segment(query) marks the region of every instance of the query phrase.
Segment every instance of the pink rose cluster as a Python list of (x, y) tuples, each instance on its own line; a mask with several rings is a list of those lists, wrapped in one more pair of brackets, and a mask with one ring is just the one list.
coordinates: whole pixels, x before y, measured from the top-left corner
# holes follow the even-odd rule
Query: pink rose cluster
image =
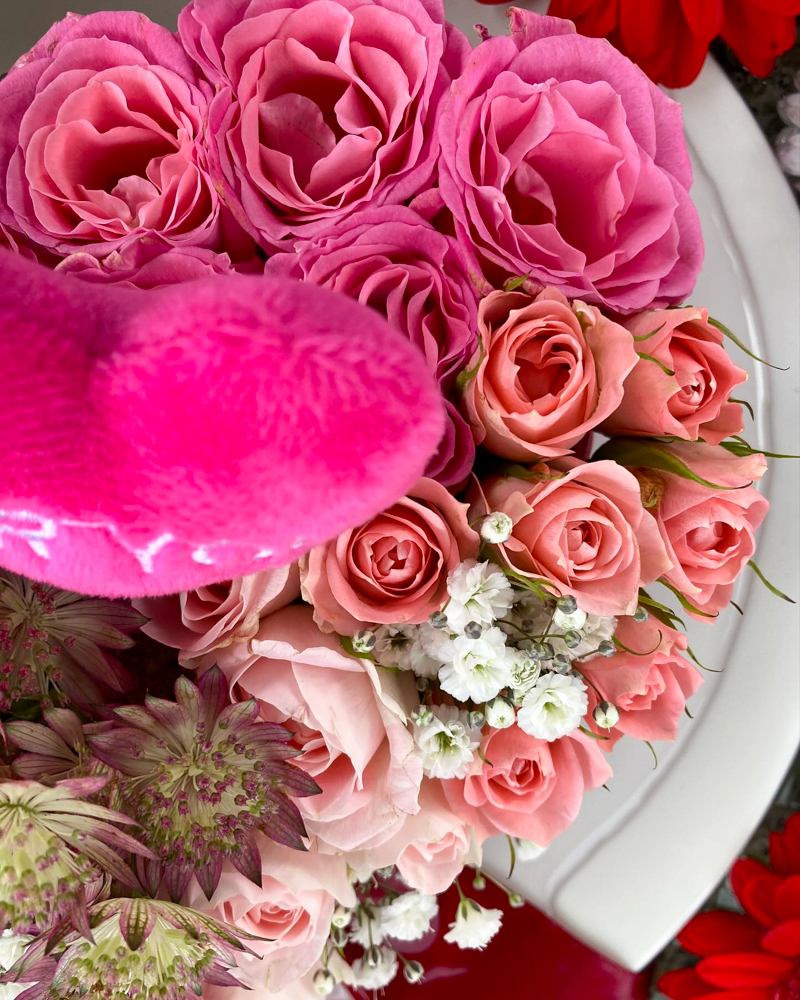
[[(729, 604), (769, 505), (756, 487), (767, 462), (743, 441), (743, 403), (734, 395), (748, 376), (725, 351), (725, 329), (702, 308), (683, 306), (702, 264), (702, 243), (679, 107), (606, 42), (577, 35), (571, 23), (511, 9), (508, 37), (481, 37), (475, 49), (445, 18), (441, 0), (192, 0), (180, 15), (177, 35), (132, 12), (67, 17), (18, 62), (0, 86), (0, 251), (29, 255), (80, 280), (146, 289), (205, 277), (232, 282), (244, 271), (325, 287), (379, 313), (419, 349), (445, 397), (447, 428), (421, 480), (379, 514), (306, 552), (295, 563), (190, 592), (136, 601), (148, 639), (176, 650), (182, 671), (223, 679), (233, 702), (291, 741), (283, 749), (319, 793), (295, 798), (309, 851), (301, 854), (263, 837), (249, 869), (226, 858), (212, 893), (191, 881), (184, 902), (259, 938), (239, 961), (237, 978), (260, 999), (296, 984), (325, 996), (338, 984), (381, 990), (398, 969), (393, 943), (422, 938), (435, 922), (435, 899), (467, 865), (480, 866), (482, 843), (498, 834), (544, 847), (574, 822), (585, 794), (611, 778), (610, 753), (624, 734), (643, 741), (674, 740), (687, 702), (701, 684), (671, 599), (697, 621), (712, 622)], [(449, 933), (464, 948), (486, 944), (458, 921)], [(227, 982), (213, 982), (204, 996), (223, 997)]]

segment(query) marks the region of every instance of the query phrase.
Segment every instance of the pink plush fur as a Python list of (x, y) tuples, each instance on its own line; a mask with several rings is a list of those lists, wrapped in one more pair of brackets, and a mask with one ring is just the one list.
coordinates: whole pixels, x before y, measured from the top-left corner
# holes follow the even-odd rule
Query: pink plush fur
[(288, 280), (248, 277), (214, 278), (149, 292), (89, 285), (0, 250), (0, 449), (0, 564), (31, 577), (82, 592), (112, 596), (143, 596), (179, 591), (291, 561), (307, 549), (372, 516), (407, 491), (422, 472), (441, 435), (444, 415), (439, 392), (418, 351), (375, 313), (335, 293)]

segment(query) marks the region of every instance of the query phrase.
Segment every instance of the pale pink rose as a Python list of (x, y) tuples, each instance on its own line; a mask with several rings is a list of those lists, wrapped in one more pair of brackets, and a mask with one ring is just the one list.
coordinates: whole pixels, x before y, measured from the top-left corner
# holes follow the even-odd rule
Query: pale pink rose
[(101, 257), (143, 236), (158, 235), (168, 244), (218, 248), (222, 238), (220, 200), (207, 168), (203, 141), (210, 89), (198, 81), (194, 67), (174, 35), (140, 14), (127, 11), (68, 16), (56, 24), (0, 83), (3, 129), (0, 138), (0, 220), (21, 231), (32, 243), (63, 257), (79, 249)]
[(614, 636), (636, 653), (651, 653), (647, 656), (635, 655), (620, 648), (612, 658), (595, 656), (581, 664), (581, 670), (591, 683), (589, 720), (599, 692), (603, 699), (615, 705), (620, 713), (619, 722), (610, 730), (600, 729), (592, 722), (592, 729), (608, 738), (599, 743), (603, 750), (610, 751), (623, 735), (646, 741), (675, 740), (687, 701), (704, 682), (700, 671), (681, 654), (687, 647), (687, 636), (653, 619), (637, 624), (632, 617), (621, 617)]
[(549, 579), (562, 593), (574, 595), (580, 608), (588, 613), (603, 615), (632, 614), (638, 603), (638, 588), (657, 579), (672, 566), (651, 516), (642, 507), (639, 483), (631, 472), (611, 460), (583, 464), (574, 459), (564, 459), (551, 466), (534, 466), (530, 479), (494, 478), (481, 483), (487, 509), (507, 513), (513, 522), (512, 536), (498, 548), (508, 565), (521, 575)]
[(336, 636), (322, 634), (314, 622), (311, 608), (294, 604), (264, 619), (251, 643), (231, 646), (221, 666), (230, 683), (234, 700), (256, 697), (264, 719), (284, 724), (295, 733), (295, 743), (305, 752), (293, 761), (319, 783), (323, 793), (298, 803), (309, 833), (324, 851), (351, 851), (375, 846), (388, 840), (408, 815), (418, 812), (418, 795), (422, 772), (406, 719), (418, 698), (412, 674), (394, 675), (369, 660), (345, 655)]
[(304, 853), (291, 850), (264, 838), (257, 838), (262, 861), (262, 886), (258, 886), (226, 862), (218, 885), (209, 901), (193, 879), (182, 903), (192, 908), (211, 915), (263, 940), (248, 940), (248, 946), (256, 955), (241, 954), (237, 956), (238, 966), (237, 976), (244, 985), (276, 992), (289, 986), (308, 972), (318, 961), (330, 931), (331, 919), (337, 901), (348, 906), (355, 905), (355, 896), (348, 878), (346, 862), (343, 857), (325, 856), (314, 850)]
[(472, 360), (470, 368), (480, 359), (477, 374), (467, 383), (462, 404), (478, 445), (501, 457), (522, 461), (537, 457), (552, 458), (566, 455), (584, 435), (612, 414), (623, 398), (623, 382), (639, 361), (630, 332), (601, 314), (597, 308), (576, 301), (572, 305), (554, 288), (546, 288), (535, 297), (519, 292), (494, 291), (480, 302), (478, 328), (483, 352)]
[(481, 839), (500, 834), (531, 840), (544, 847), (567, 829), (577, 816), (586, 791), (601, 786), (611, 777), (611, 771), (606, 758), (595, 741), (578, 732), (549, 743), (526, 734), (516, 725), (503, 730), (492, 730), (482, 745), (483, 754), (492, 764), (477, 762), (472, 773), (464, 779), (443, 781), (444, 791), (453, 810), (466, 821), (472, 823)]
[(267, 275), (286, 275), (339, 291), (380, 312), (422, 351), (448, 402), (446, 434), (425, 473), (448, 487), (461, 488), (473, 466), (475, 455), (474, 442), (462, 416), (451, 401), (455, 381), (477, 346), (477, 294), (468, 258), (454, 239), (438, 232), (416, 212), (406, 207), (388, 205), (355, 213), (313, 239), (296, 242), (294, 253), (276, 254), (266, 264)]
[(447, 574), (463, 560), (477, 556), (480, 538), (467, 521), (468, 505), (458, 501), (436, 481), (422, 478), (406, 496), (368, 522), (309, 552), (301, 559), (300, 568), (303, 598), (314, 605), (314, 619), (324, 629), (350, 635), (364, 627), (364, 623), (422, 623), (447, 601)]
[(435, 126), (440, 102), (470, 47), (461, 34), (445, 24), (442, 0), (224, 0), (192, 0), (179, 17), (180, 38), (216, 90), (209, 117), (220, 186), (237, 217), (267, 248), (284, 249), (296, 236), (312, 236), (355, 210), (371, 205), (400, 204), (430, 183), (439, 152)]
[(604, 40), (579, 36), (570, 22), (511, 8), (511, 37), (488, 38), (479, 45), (451, 89), (438, 126), (442, 150), (438, 181), (444, 201), (454, 216), (458, 239), (477, 254), (487, 278), (498, 288), (510, 276), (528, 276), (533, 284), (554, 285), (569, 297), (604, 305), (621, 312), (681, 302), (691, 292), (702, 262), (703, 249), (699, 220), (688, 193), (693, 178), (678, 105), (649, 81), (643, 72)]
[(297, 563), (174, 595), (134, 600), (134, 606), (151, 620), (141, 629), (147, 635), (163, 644), (180, 650), (179, 661), (188, 668), (209, 667), (223, 659), (225, 649), (233, 644), (245, 643), (256, 635), (262, 618), (294, 601), (300, 594), (299, 573)]
[(637, 349), (660, 363), (642, 358), (626, 380), (621, 404), (604, 422), (602, 429), (610, 435), (637, 436), (672, 436), (688, 440), (701, 438), (710, 444), (718, 444), (725, 438), (741, 432), (743, 428), (742, 406), (728, 401), (734, 388), (747, 380), (749, 374), (731, 361), (723, 345), (723, 334), (708, 322), (708, 310), (690, 307), (673, 310), (650, 310), (627, 319), (624, 324), (634, 336), (645, 338), (637, 343)]
[(672, 474), (648, 471), (648, 475), (655, 478), (659, 500), (651, 510), (657, 524), (673, 566), (665, 575), (666, 579), (706, 615), (718, 612), (730, 603), (734, 582), (755, 551), (755, 532), (768, 512), (769, 502), (754, 488), (745, 484), (761, 478), (766, 470), (766, 460), (761, 454), (738, 459), (721, 447), (700, 443), (676, 443), (663, 447), (680, 458), (700, 477), (729, 489), (712, 488)]
[(480, 865), (482, 849), (471, 825), (453, 811), (445, 797), (442, 781), (424, 778), (419, 791), (419, 811), (405, 819), (399, 830), (385, 843), (366, 851), (352, 852), (346, 856), (348, 865), (360, 876), (368, 877), (375, 869), (396, 864), (407, 886), (429, 895), (444, 892), (467, 864)]

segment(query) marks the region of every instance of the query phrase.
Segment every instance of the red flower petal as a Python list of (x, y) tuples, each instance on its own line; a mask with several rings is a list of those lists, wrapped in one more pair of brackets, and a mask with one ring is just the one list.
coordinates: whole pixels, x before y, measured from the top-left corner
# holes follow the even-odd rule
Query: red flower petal
[(731, 870), (730, 876), (732, 888), (737, 897), (739, 897), (740, 889), (749, 881), (754, 878), (762, 876), (770, 871), (767, 867), (759, 862), (751, 859), (744, 858), (735, 862)]
[(794, 965), (791, 961), (781, 957), (764, 953), (744, 952), (718, 955), (702, 959), (698, 964), (697, 973), (711, 985), (729, 988), (771, 986), (779, 985), (782, 979), (792, 971)]
[(722, 910), (702, 912), (691, 920), (678, 936), (678, 940), (684, 949), (697, 955), (704, 956), (733, 951), (755, 951), (760, 949), (764, 931), (762, 926), (746, 915)]
[(800, 917), (800, 875), (793, 875), (783, 881), (775, 895), (775, 911), (781, 921), (787, 921)]
[(722, 37), (749, 71), (755, 75), (764, 76), (771, 72), (777, 56), (787, 51), (794, 44), (796, 30), (794, 18), (773, 13), (752, 4), (751, 0), (725, 0), (725, 13), (721, 31)]
[(746, 911), (758, 921), (768, 927), (776, 926), (781, 921), (775, 908), (775, 897), (778, 890), (783, 884), (784, 880), (756, 863), (757, 867), (753, 874), (743, 880), (742, 875), (748, 862), (739, 861), (733, 868), (731, 878), (736, 894)]
[(751, 0), (755, 5), (768, 11), (788, 17), (793, 16), (800, 15), (800, 0)]
[(669, 40), (675, 37), (677, 23), (685, 28), (685, 20), (679, 5), (672, 0), (651, 0), (644, 9), (641, 0), (620, 0), (620, 11), (619, 15), (620, 31), (625, 50), (635, 58), (654, 54), (664, 47), (669, 47)]
[(717, 36), (722, 21), (723, 7), (721, 0), (680, 0), (683, 14), (689, 27), (694, 35), (708, 44)]
[(695, 1000), (775, 1000), (774, 991), (770, 988), (746, 988), (742, 989), (726, 990), (722, 992), (716, 992), (704, 994)]
[(770, 857), (772, 866), (775, 872), (782, 875), (800, 874), (800, 813), (794, 813), (787, 821), (782, 833), (774, 832), (770, 835)]
[(769, 952), (785, 957), (794, 958), (800, 956), (800, 919), (793, 919), (779, 925), (768, 932), (763, 938), (762, 947)]
[(672, 1000), (696, 1000), (708, 992), (708, 983), (699, 977), (693, 968), (691, 969), (682, 969), (669, 972), (662, 976), (658, 983), (658, 990)]

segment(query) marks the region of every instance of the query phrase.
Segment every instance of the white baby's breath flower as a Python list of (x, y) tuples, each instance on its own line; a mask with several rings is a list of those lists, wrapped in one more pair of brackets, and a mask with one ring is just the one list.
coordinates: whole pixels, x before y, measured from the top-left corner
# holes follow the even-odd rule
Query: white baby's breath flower
[(456, 914), (456, 921), (450, 924), (450, 929), (444, 936), (444, 940), (449, 943), (455, 944), (462, 949), (475, 949), (482, 950), (499, 931), (502, 923), (502, 911), (498, 909), (486, 909), (472, 899), (463, 899), (459, 904)]
[(537, 635), (543, 634), (547, 628), (552, 618), (552, 612), (535, 592), (528, 590), (515, 592), (515, 600), (510, 617), (516, 625), (521, 626), (528, 632)]
[(434, 718), (428, 725), (416, 728), (414, 735), (424, 773), (429, 777), (445, 779), (465, 777), (480, 742), (480, 731), (470, 727), (468, 713), (453, 706), (437, 706), (433, 708)]
[(510, 727), (514, 723), (516, 714), (513, 705), (505, 698), (498, 696), (485, 705), (484, 711), (487, 724), (493, 728), (498, 729), (502, 729)]
[(439, 911), (436, 896), (415, 892), (409, 892), (397, 897), (380, 911), (382, 928), (387, 937), (405, 941), (414, 941), (424, 936), (430, 928), (431, 922)]
[(470, 559), (461, 563), (449, 574), (447, 588), (451, 598), (444, 610), (450, 627), (456, 632), (461, 632), (466, 624), (472, 621), (482, 625), (491, 625), (496, 619), (504, 617), (512, 605), (514, 592), (506, 576), (491, 563)]
[(386, 667), (394, 667), (401, 670), (414, 672), (417, 676), (435, 677), (440, 665), (426, 653), (422, 643), (421, 627), (414, 625), (384, 625), (375, 630), (375, 643), (372, 652), (377, 662)]
[(540, 676), (541, 668), (540, 662), (530, 655), (530, 651), (513, 648), (509, 650), (510, 683), (516, 692), (525, 693), (534, 685)]
[(461, 635), (455, 638), (449, 648), (451, 660), (439, 669), (439, 679), (442, 689), (460, 701), (472, 700), (479, 703), (492, 699), (510, 683), (510, 652), (506, 646), (506, 636), (499, 628), (487, 628), (477, 639)]
[(523, 862), (533, 860), (541, 855), (547, 849), (532, 841), (518, 838), (514, 838), (514, 841), (517, 860)]
[(569, 648), (564, 640), (555, 636), (548, 637), (548, 641), (552, 644), (555, 653), (563, 653), (573, 659), (585, 657), (595, 653), (602, 642), (611, 640), (617, 627), (617, 618), (598, 616), (589, 614), (580, 629), (572, 630), (579, 632), (582, 638), (579, 644)]
[(557, 607), (553, 615), (553, 627), (561, 631), (574, 630), (581, 630), (586, 622), (588, 615), (578, 607), (570, 613), (562, 611)]
[(368, 948), (371, 945), (380, 945), (385, 937), (379, 914), (374, 919), (363, 909), (359, 909), (354, 915), (349, 930), (350, 940), (364, 948)]
[(448, 631), (435, 628), (426, 623), (418, 627), (419, 655), (432, 665), (432, 672), (421, 675), (432, 677), (437, 675), (439, 667), (449, 659), (449, 645), (451, 637)]
[(498, 511), (487, 515), (480, 524), (480, 534), (483, 539), (491, 544), (497, 544), (506, 542), (509, 538), (513, 530), (513, 521), (507, 514)]
[(378, 990), (388, 985), (396, 976), (398, 969), (398, 962), (396, 953), (391, 949), (383, 947), (379, 949), (380, 959), (376, 965), (371, 965), (367, 962), (366, 957), (356, 960), (352, 965), (356, 985), (366, 990)]
[(517, 723), (522, 730), (532, 736), (552, 742), (574, 731), (588, 710), (588, 699), (586, 686), (580, 678), (574, 675), (562, 675), (554, 673), (548, 673), (541, 676), (525, 697), (522, 706), (517, 715)]

